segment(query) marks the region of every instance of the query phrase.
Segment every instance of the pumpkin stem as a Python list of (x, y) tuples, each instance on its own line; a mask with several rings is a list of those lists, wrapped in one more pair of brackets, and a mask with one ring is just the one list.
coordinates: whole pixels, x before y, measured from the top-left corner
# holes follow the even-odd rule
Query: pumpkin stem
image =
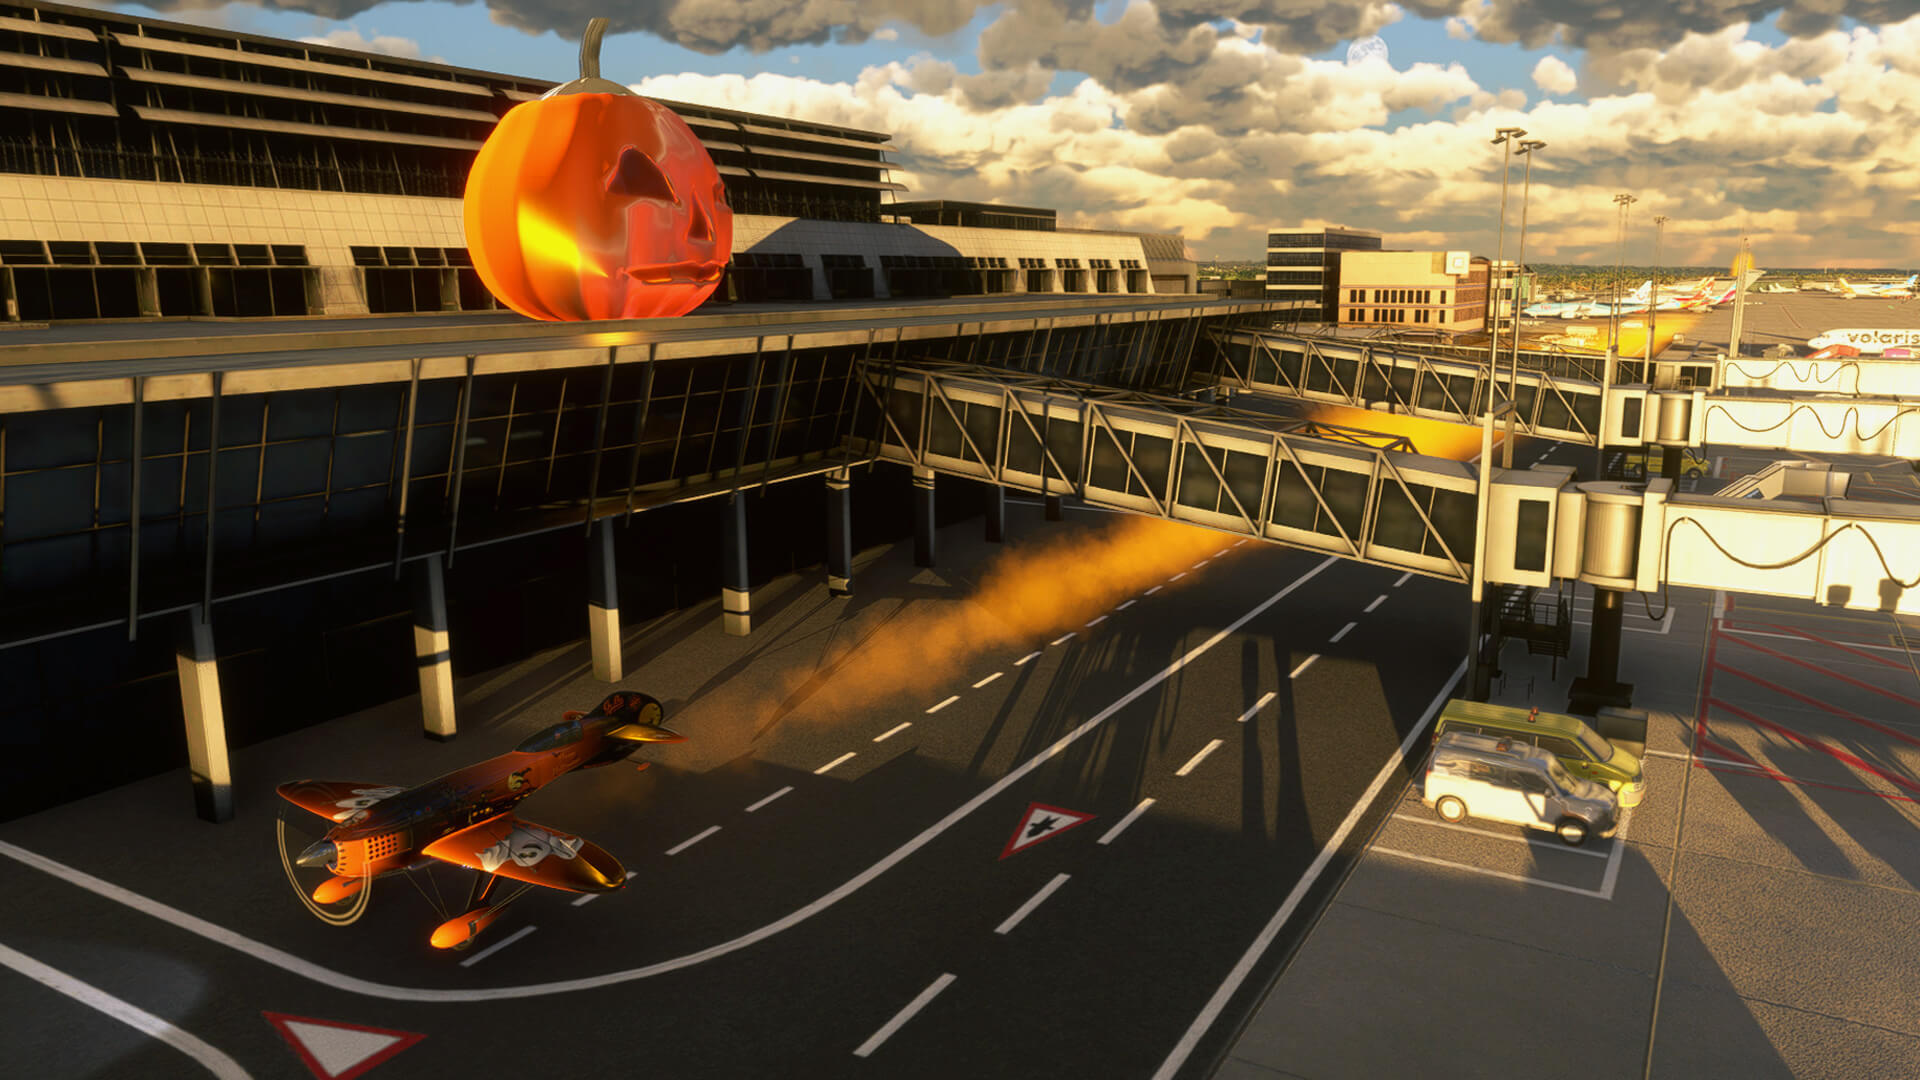
[(590, 19), (582, 39), (580, 54), (580, 72), (582, 78), (595, 79), (600, 78), (599, 55), (602, 40), (610, 21), (602, 16)]

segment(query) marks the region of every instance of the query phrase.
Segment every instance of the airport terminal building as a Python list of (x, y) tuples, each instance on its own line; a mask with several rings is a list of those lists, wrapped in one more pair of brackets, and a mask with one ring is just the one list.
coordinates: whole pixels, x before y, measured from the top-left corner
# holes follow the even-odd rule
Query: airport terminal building
[[(989, 378), (1121, 383), (1132, 393), (1184, 394), (1210, 382), (1214, 330), (1257, 325), (1284, 305), (1199, 296), (1196, 266), (1179, 235), (1063, 228), (1048, 208), (901, 198), (888, 134), (671, 102), (712, 154), (736, 212), (733, 262), (714, 297), (682, 319), (543, 324), (500, 308), (476, 276), (464, 246), (461, 193), (473, 156), (505, 112), (548, 91), (552, 83), (56, 4), (0, 4), (0, 568), (0, 731), (19, 752), (0, 768), (0, 819), (182, 765), (198, 744), (189, 683), (216, 690), (236, 746), (415, 693), (451, 717), (452, 682), (611, 625), (720, 600), (727, 626), (748, 629), (751, 584), (908, 534), (920, 515), (943, 524), (980, 513), (1001, 488), (947, 476), (934, 515), (930, 478), (872, 463), (879, 422), (968, 438), (908, 409), (924, 395), (877, 393), (883, 364), (975, 365)], [(1089, 469), (1063, 439), (1086, 423), (1045, 420), (1062, 490)]]
[[(496, 305), (471, 269), (462, 234), (461, 194), (472, 159), (502, 114), (553, 89), (549, 82), (54, 4), (3, 4), (0, 11), (0, 278), (9, 320), (211, 316), (273, 316), (492, 310)], [(700, 138), (724, 178), (736, 216), (736, 260), (717, 302), (1040, 292), (1194, 292), (1195, 266), (1176, 238), (1055, 229), (1052, 211), (930, 203), (891, 205), (904, 187), (890, 178), (888, 134), (669, 101)]]

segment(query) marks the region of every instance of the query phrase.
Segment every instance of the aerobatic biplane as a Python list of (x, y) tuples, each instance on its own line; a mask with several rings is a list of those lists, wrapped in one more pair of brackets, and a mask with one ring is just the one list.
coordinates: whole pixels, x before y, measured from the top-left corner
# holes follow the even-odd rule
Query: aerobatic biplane
[(624, 691), (611, 694), (591, 713), (565, 712), (563, 720), (527, 738), (511, 752), (466, 767), (410, 789), (364, 782), (307, 780), (280, 784), (276, 791), (288, 802), (335, 823), (322, 839), (305, 848), (293, 862), (302, 867), (323, 867), (333, 875), (310, 892), (311, 901), (328, 906), (356, 897), (376, 877), (443, 863), (476, 871), (465, 912), (443, 922), (429, 939), (436, 948), (466, 948), (519, 893), (494, 902), (494, 889), (502, 878), (571, 892), (598, 893), (620, 889), (627, 879), (621, 864), (607, 851), (584, 839), (516, 817), (513, 807), (549, 782), (573, 770), (617, 763), (642, 744), (684, 741), (685, 736), (662, 726), (662, 704), (646, 694)]

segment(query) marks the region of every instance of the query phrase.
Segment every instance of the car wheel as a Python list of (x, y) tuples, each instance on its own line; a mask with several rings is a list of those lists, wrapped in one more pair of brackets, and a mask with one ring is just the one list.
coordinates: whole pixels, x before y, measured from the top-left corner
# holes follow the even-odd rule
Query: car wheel
[(1444, 796), (1437, 801), (1435, 805), (1436, 811), (1443, 820), (1452, 823), (1457, 823), (1467, 818), (1467, 809), (1464, 803), (1458, 798), (1454, 796)]
[(1575, 816), (1567, 816), (1560, 819), (1556, 827), (1557, 833), (1562, 841), (1569, 846), (1578, 847), (1584, 844), (1588, 836), (1588, 827), (1585, 822)]

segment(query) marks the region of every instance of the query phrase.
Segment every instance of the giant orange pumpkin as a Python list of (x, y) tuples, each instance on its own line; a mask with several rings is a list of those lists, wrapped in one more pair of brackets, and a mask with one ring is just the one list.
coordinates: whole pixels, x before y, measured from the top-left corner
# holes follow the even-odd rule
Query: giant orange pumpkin
[(529, 317), (552, 321), (679, 316), (698, 306), (715, 290), (731, 252), (733, 224), (722, 181), (704, 146), (681, 119), (665, 107), (599, 77), (598, 52), (608, 20), (595, 17), (582, 38), (580, 78), (510, 110), (483, 145), (469, 173), (464, 199), (465, 236), (476, 272), (504, 305)]

